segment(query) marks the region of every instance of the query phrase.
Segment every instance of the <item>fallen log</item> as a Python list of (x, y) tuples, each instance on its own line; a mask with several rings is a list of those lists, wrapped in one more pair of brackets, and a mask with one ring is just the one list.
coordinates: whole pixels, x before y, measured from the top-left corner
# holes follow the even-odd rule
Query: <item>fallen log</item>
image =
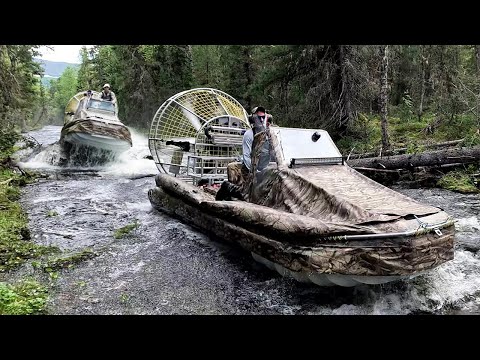
[[(405, 154), (408, 150), (408, 147), (398, 148), (381, 152), (381, 150), (375, 152), (371, 152), (359, 154), (348, 154), (349, 159), (356, 159), (376, 157), (383, 156), (388, 156)], [(445, 141), (447, 142), (429, 144), (421, 145), (426, 149), (433, 149), (456, 146), (462, 143), (465, 139), (458, 139), (460, 140)]]
[(458, 163), (467, 164), (480, 162), (480, 146), (469, 148), (457, 148), (433, 151), (416, 154), (411, 154), (388, 156), (372, 158), (356, 159), (351, 159), (347, 161), (348, 165), (354, 168), (371, 168), (392, 170), (395, 169), (411, 169), (422, 166), (441, 166), (439, 165)]
[(398, 173), (398, 170), (391, 170), (381, 169), (371, 168), (359, 167), (355, 167), (356, 170), (363, 171), (370, 171), (386, 173)]

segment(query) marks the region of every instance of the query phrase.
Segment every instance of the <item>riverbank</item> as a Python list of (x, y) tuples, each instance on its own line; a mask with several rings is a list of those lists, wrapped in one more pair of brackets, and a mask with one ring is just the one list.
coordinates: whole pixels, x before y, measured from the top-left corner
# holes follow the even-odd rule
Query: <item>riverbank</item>
[(5, 273), (19, 266), (29, 259), (35, 259), (52, 252), (53, 248), (39, 245), (31, 241), (31, 235), (28, 226), (28, 219), (18, 201), (20, 197), (20, 187), (28, 183), (31, 179), (14, 171), (9, 165), (9, 156), (14, 150), (12, 146), (0, 153), (0, 175), (0, 315), (9, 314), (35, 314), (44, 312), (48, 292), (47, 287), (37, 281), (27, 277), (11, 283), (4, 282)]

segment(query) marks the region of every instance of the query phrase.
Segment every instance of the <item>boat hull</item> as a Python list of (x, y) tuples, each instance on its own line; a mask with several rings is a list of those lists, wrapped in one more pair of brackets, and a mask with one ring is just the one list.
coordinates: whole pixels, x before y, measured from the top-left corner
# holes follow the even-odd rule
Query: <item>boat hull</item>
[(79, 147), (86, 147), (93, 148), (119, 153), (126, 151), (132, 146), (131, 134), (127, 127), (121, 123), (100, 121), (88, 119), (73, 120), (63, 126), (61, 133), (61, 142), (70, 144)]
[[(172, 178), (157, 175), (157, 186), (148, 193), (150, 201), (155, 208), (181, 219), (208, 234), (224, 240), (236, 243), (252, 254), (256, 260), (277, 271), (284, 276), (292, 277), (299, 281), (310, 282), (324, 286), (338, 285), (343, 286), (354, 286), (358, 284), (379, 284), (414, 277), (453, 259), (454, 224), (441, 229), (441, 236), (434, 232), (425, 233), (413, 236), (355, 241), (326, 240), (318, 236), (315, 242), (315, 236), (306, 237), (302, 232), (295, 233), (295, 226), (289, 226), (289, 222), (299, 224), (304, 220), (302, 216), (288, 214), (284, 221), (285, 230), (278, 230), (278, 225), (269, 233), (264, 232), (261, 226), (251, 227), (248, 220), (244, 222), (238, 214), (248, 212), (248, 207), (255, 207), (255, 211), (265, 211), (266, 224), (265, 229), (269, 227), (268, 220), (275, 210), (256, 205), (238, 201), (214, 201), (212, 197), (195, 187)], [(253, 225), (259, 225), (256, 221), (252, 220)]]
[(75, 132), (68, 134), (64, 137), (64, 141), (76, 146), (83, 146), (95, 148), (110, 151), (117, 153), (121, 153), (126, 151), (131, 148), (130, 142), (126, 140), (103, 135), (94, 134), (78, 132)]

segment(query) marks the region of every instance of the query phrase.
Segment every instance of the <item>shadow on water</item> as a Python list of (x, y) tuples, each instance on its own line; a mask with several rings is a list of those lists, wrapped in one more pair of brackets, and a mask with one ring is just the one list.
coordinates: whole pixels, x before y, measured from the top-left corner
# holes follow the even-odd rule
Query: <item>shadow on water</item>
[[(150, 155), (145, 137), (132, 132), (134, 146), (115, 160), (100, 166), (76, 166), (62, 167), (54, 164), (59, 156), (58, 143), (60, 127), (47, 127), (32, 134), (42, 145), (42, 150), (29, 156), (21, 165), (44, 174), (48, 177), (26, 187), (21, 202), (28, 214), (34, 241), (42, 244), (59, 246), (63, 251), (81, 251), (88, 248), (98, 252), (98, 256), (63, 272), (57, 281), (51, 307), (52, 313), (97, 314), (467, 314), (480, 312), (480, 276), (479, 215), (480, 203), (478, 195), (463, 195), (440, 189), (407, 189), (398, 187), (394, 189), (419, 201), (443, 208), (456, 218), (456, 244), (455, 259), (424, 275), (411, 280), (373, 286), (363, 285), (351, 288), (335, 287), (320, 287), (284, 278), (253, 259), (250, 254), (236, 245), (208, 237), (194, 229), (152, 208), (148, 200), (147, 191), (156, 185), (152, 176), (158, 172), (153, 161), (145, 158)], [(141, 224), (131, 235), (118, 239), (114, 237), (115, 231), (134, 222)]]

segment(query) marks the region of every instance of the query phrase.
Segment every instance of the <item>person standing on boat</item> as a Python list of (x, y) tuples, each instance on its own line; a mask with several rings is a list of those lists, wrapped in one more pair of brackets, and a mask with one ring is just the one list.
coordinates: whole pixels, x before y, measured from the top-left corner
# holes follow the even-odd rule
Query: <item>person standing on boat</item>
[(246, 131), (243, 138), (243, 148), (242, 163), (245, 167), (248, 173), (251, 169), (251, 154), (254, 135), (255, 134), (266, 129), (266, 127), (270, 126), (272, 122), (272, 116), (269, 114), (267, 114), (265, 108), (260, 106), (253, 109), (252, 114), (248, 118), (251, 128)]
[(101, 99), (109, 101), (111, 101), (114, 103), (116, 102), (116, 98), (114, 92), (110, 90), (110, 86), (107, 82), (103, 87), (103, 89), (101, 93)]
[[(252, 109), (252, 114), (248, 118), (251, 128), (247, 129), (243, 136), (242, 145), (242, 156), (239, 162), (233, 162), (228, 164), (227, 167), (228, 181), (234, 184), (242, 186), (251, 169), (251, 155), (254, 133), (255, 124), (257, 123), (257, 133), (262, 125), (265, 118), (265, 109), (260, 106)], [(271, 115), (270, 117), (270, 124), (271, 122)]]
[[(272, 122), (272, 116), (266, 113), (265, 107), (260, 106), (253, 109), (252, 114), (248, 118), (251, 128), (244, 133), (242, 144), (242, 153), (241, 162), (232, 162), (227, 165), (227, 172), (228, 180), (223, 182), (221, 187), (217, 193), (216, 200), (229, 200), (233, 197), (243, 200), (243, 187), (245, 184), (251, 171), (251, 155), (254, 135), (266, 129)], [(269, 145), (267, 142), (267, 150)]]

